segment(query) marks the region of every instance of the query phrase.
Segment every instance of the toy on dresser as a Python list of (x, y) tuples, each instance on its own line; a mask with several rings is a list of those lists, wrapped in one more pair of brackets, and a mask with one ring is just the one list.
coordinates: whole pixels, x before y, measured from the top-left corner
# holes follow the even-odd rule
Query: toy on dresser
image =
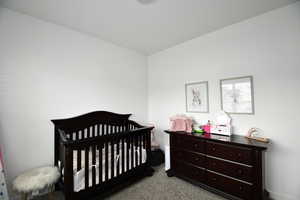
[(170, 131), (181, 131), (190, 133), (192, 132), (193, 120), (191, 118), (184, 115), (176, 115), (170, 118), (170, 120), (171, 126)]
[(227, 113), (223, 111), (220, 111), (216, 116), (216, 124), (212, 125), (211, 124), (210, 132), (214, 134), (218, 134), (223, 135), (230, 136), (232, 133), (231, 119)]

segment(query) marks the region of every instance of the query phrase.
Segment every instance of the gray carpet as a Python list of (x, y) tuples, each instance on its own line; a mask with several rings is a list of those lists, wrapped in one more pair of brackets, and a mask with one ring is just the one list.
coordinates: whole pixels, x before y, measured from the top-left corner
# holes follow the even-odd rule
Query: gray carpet
[[(153, 177), (147, 177), (136, 183), (104, 199), (107, 200), (225, 200), (225, 199), (209, 192), (178, 178), (174, 177), (168, 178), (164, 170), (164, 166), (159, 166), (161, 167), (156, 168)], [(63, 194), (60, 192), (56, 192), (55, 195), (56, 199), (63, 200)], [(38, 199), (42, 200), (47, 198), (43, 197)], [(97, 197), (92, 200), (100, 200)]]

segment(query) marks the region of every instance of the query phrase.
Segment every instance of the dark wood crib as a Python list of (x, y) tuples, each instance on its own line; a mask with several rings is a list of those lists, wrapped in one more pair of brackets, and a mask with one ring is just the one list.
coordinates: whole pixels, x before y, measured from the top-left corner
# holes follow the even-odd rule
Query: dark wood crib
[(154, 127), (145, 127), (129, 119), (131, 114), (119, 114), (103, 111), (96, 111), (73, 118), (52, 120), (55, 126), (55, 166), (58, 166), (62, 175), (58, 185), (64, 192), (66, 200), (83, 199), (96, 195), (106, 195), (119, 189), (144, 176), (152, 176), (153, 170), (150, 165), (151, 153), (151, 131)]

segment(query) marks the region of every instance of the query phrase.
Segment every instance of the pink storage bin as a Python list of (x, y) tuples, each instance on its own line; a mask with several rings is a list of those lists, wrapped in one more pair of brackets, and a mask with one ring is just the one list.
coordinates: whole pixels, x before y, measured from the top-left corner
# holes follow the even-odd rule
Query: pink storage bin
[(173, 131), (182, 131), (190, 133), (192, 132), (192, 128), (193, 120), (191, 118), (184, 116), (175, 116), (170, 118), (171, 126), (170, 130)]

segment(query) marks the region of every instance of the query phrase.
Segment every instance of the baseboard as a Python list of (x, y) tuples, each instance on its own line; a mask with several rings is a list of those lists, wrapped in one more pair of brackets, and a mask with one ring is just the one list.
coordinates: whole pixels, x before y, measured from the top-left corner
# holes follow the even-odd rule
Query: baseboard
[(299, 198), (297, 198), (297, 197), (286, 194), (282, 194), (268, 190), (269, 194), (270, 194), (270, 198), (273, 200), (299, 200)]

